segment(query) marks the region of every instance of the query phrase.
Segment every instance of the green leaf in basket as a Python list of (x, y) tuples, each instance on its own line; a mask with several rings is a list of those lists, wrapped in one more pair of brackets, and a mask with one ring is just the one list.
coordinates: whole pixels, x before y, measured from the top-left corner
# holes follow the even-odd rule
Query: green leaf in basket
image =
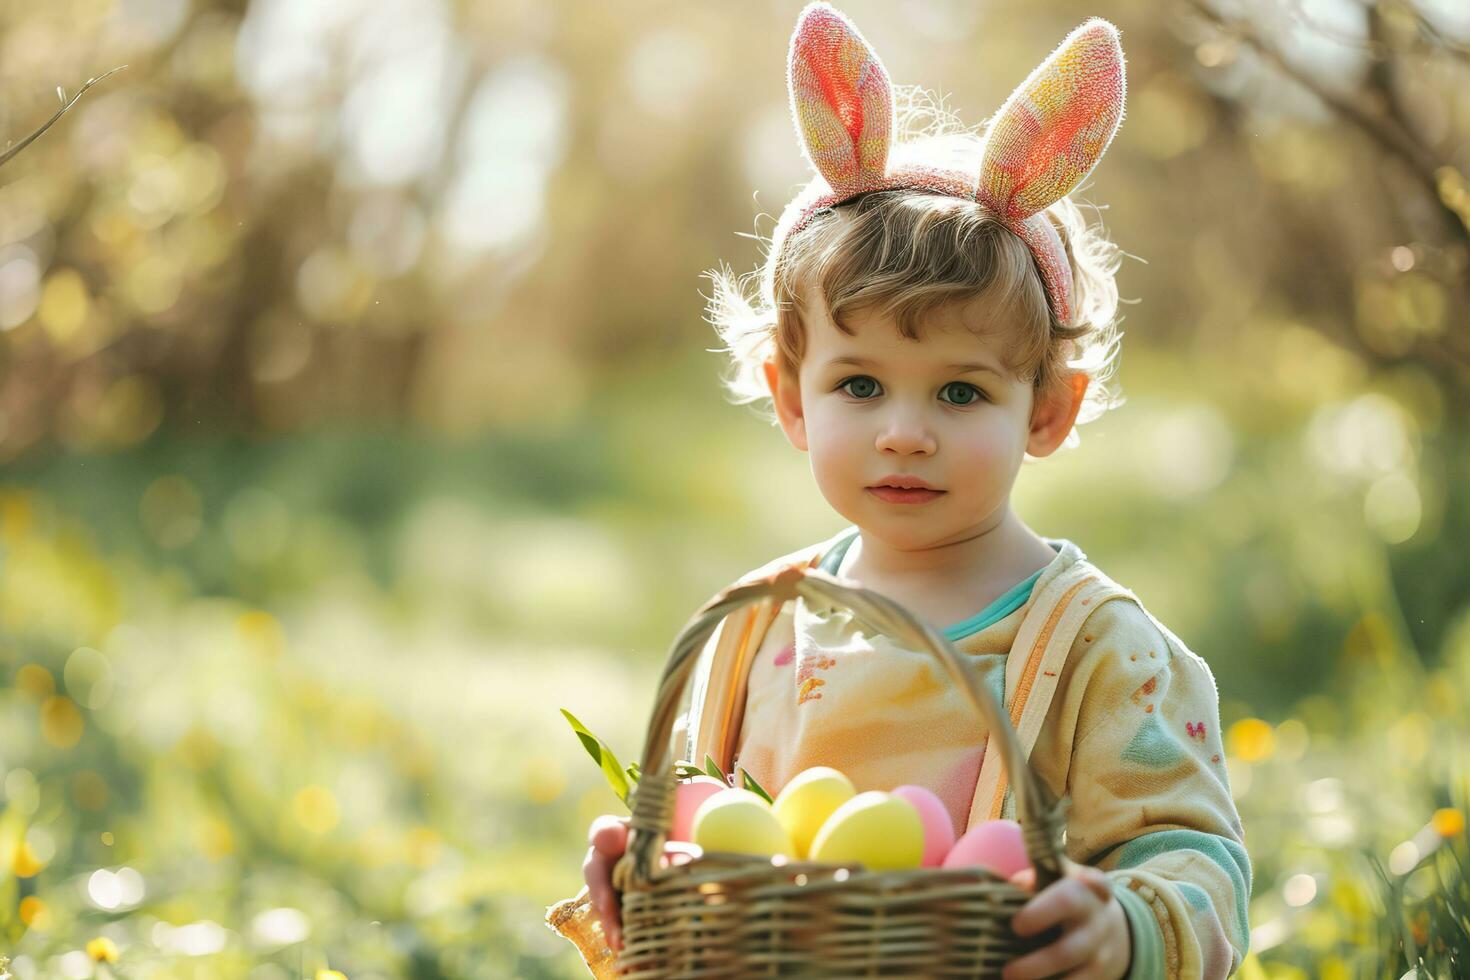
[(603, 761), (602, 768), (610, 786), (614, 792), (624, 804), (628, 805), (629, 782), (619, 761), (606, 744), (602, 742)]
[(700, 775), (707, 775), (703, 770), (691, 763), (684, 761), (677, 762), (674, 768), (676, 780), (687, 780)]
[(594, 762), (600, 766), (602, 762), (600, 740), (595, 736), (571, 713), (566, 709), (562, 707), (561, 712), (568, 721), (584, 746), (592, 757)]
[(624, 804), (628, 805), (629, 782), (621, 764), (607, 744), (595, 736), (565, 708), (561, 710), (588, 751), (601, 768), (612, 790)]
[(719, 779), (728, 785), (729, 781), (728, 778), (715, 761), (712, 755), (707, 754), (705, 758), (705, 770), (706, 774)]
[(748, 790), (755, 793), (760, 796), (768, 803), (774, 802), (769, 793), (746, 771), (742, 769), (741, 773), (743, 777), (744, 787)]
[(635, 762), (628, 766), (625, 770), (631, 781), (636, 782), (641, 781), (641, 767), (639, 763)]

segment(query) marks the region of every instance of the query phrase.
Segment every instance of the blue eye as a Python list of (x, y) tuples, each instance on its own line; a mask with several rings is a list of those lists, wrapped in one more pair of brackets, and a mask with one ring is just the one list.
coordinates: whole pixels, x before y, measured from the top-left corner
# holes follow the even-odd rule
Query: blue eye
[[(861, 394), (848, 388), (848, 386), (857, 383), (864, 383), (876, 387), (876, 382), (872, 378), (865, 376), (855, 376), (845, 380), (838, 385), (838, 390), (848, 390), (848, 393), (862, 400), (867, 400), (868, 395)], [(869, 391), (869, 396), (873, 393)]]
[[(868, 400), (876, 394), (877, 382), (869, 376), (853, 376), (842, 381), (836, 388), (840, 391), (845, 391), (859, 400)], [(976, 399), (985, 399), (984, 392), (975, 386), (965, 382), (952, 382), (944, 387), (943, 392), (968, 392), (968, 398), (964, 395), (951, 395), (958, 400), (953, 400), (949, 403), (960, 407), (973, 404)]]
[(964, 400), (952, 402), (953, 404), (960, 405), (965, 405), (972, 404), (974, 399), (983, 397), (983, 393), (976, 387), (968, 383), (960, 382), (955, 382), (945, 386), (945, 391), (955, 391), (970, 392), (970, 397)]

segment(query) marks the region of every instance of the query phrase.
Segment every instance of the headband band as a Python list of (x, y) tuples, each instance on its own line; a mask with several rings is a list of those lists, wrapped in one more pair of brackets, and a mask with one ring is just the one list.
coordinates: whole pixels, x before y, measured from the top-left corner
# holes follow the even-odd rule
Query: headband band
[(987, 133), (978, 171), (970, 172), (911, 164), (889, 166), (890, 149), (895, 145), (895, 101), (889, 77), (877, 54), (848, 19), (826, 2), (813, 2), (802, 10), (789, 47), (788, 84), (791, 108), (804, 154), (818, 175), (786, 208), (773, 236), (773, 250), (808, 225), (816, 213), (872, 191), (911, 188), (980, 203), (1028, 246), (1036, 261), (1054, 314), (1064, 325), (1072, 322), (1072, 274), (1061, 238), (1044, 211), (1078, 186), (1097, 165), (1122, 120), (1125, 92), (1124, 60), (1117, 29), (1105, 20), (1093, 17), (1078, 27), (1006, 98)]

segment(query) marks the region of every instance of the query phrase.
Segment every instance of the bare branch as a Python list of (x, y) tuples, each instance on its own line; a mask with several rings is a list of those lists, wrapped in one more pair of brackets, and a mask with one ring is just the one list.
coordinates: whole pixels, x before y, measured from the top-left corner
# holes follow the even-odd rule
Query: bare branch
[(1405, 3), (1401, 6), (1414, 18), (1420, 39), (1430, 41), (1430, 46), (1446, 52), (1463, 62), (1470, 63), (1470, 47), (1447, 36), (1432, 23), (1414, 3)]
[(14, 146), (0, 153), (0, 167), (6, 163), (46, 131), (67, 111), (96, 83), (127, 67), (123, 65), (112, 69), (100, 76), (88, 80), (70, 100), (66, 100), (64, 90), (58, 86), (57, 92), (63, 102), (53, 115), (37, 129)]
[(1386, 119), (1371, 112), (1355, 102), (1327, 89), (1314, 77), (1288, 61), (1278, 49), (1262, 37), (1253, 24), (1245, 21), (1229, 20), (1214, 10), (1203, 0), (1190, 0), (1192, 6), (1220, 29), (1246, 42), (1279, 70), (1304, 86), (1325, 103), (1347, 117), (1420, 174), (1431, 177), (1436, 165), (1407, 135), (1394, 128)]
[(1407, 164), (1433, 196), (1452, 230), (1463, 240), (1470, 242), (1470, 227), (1456, 202), (1446, 198), (1445, 188), (1459, 172), (1441, 161), (1415, 139), (1399, 119), (1372, 110), (1352, 99), (1329, 90), (1314, 77), (1293, 64), (1248, 21), (1228, 19), (1212, 8), (1206, 0), (1189, 0), (1191, 6), (1215, 26), (1248, 44), (1279, 71), (1295, 80), (1381, 145), (1389, 154)]

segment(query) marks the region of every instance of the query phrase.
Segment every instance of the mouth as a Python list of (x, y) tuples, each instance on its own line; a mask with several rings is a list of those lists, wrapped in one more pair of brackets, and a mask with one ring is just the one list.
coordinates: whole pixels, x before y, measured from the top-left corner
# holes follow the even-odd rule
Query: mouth
[(871, 485), (869, 489), (887, 488), (896, 489), (920, 489), (937, 492), (943, 492), (921, 478), (913, 475), (899, 474), (890, 474), (880, 479), (878, 484)]
[(942, 497), (945, 492), (926, 488), (901, 488), (884, 485), (866, 487), (868, 493), (888, 503), (910, 505), (927, 503)]

